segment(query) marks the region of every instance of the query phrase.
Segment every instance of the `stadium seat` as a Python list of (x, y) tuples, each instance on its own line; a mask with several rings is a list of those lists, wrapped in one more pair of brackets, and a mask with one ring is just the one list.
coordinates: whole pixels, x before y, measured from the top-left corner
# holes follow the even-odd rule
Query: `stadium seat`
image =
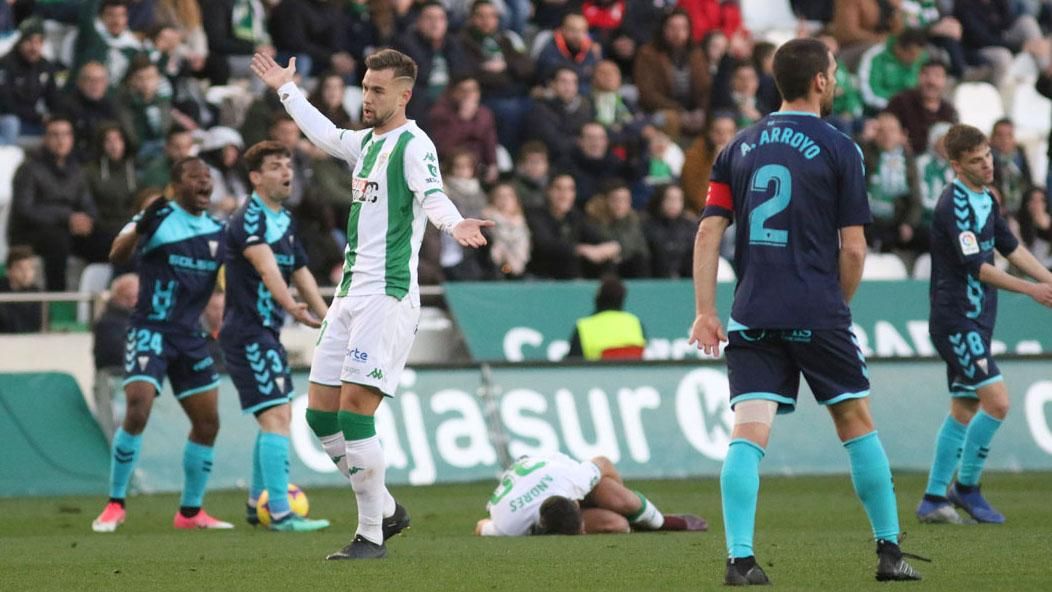
[(345, 110), (350, 114), (355, 114), (355, 117), (361, 113), (361, 109), (363, 98), (363, 92), (360, 86), (347, 85), (345, 89), (343, 104)]
[(8, 248), (7, 229), (13, 195), (13, 179), (16, 171), (24, 159), (24, 151), (16, 146), (0, 146), (0, 261), (6, 261)]
[(788, 28), (792, 30), (797, 21), (788, 0), (741, 0), (742, 19), (746, 28), (754, 32), (760, 32)]
[(1044, 139), (1052, 127), (1052, 101), (1040, 95), (1034, 87), (1035, 79), (1031, 78), (1021, 82), (1015, 91), (1012, 102), (1011, 115), (1016, 127), (1016, 135), (1019, 140), (1034, 138), (1039, 139)]
[(720, 256), (717, 273), (717, 282), (732, 282), (736, 281), (736, 274), (732, 263), (723, 257)]
[[(105, 291), (108, 287), (113, 274), (113, 267), (107, 263), (93, 263), (86, 266), (81, 274), (78, 291), (82, 293), (88, 293), (97, 294)], [(91, 302), (78, 302), (76, 318), (78, 323), (87, 324), (91, 319)]]
[(986, 133), (992, 129), (994, 122), (1006, 115), (1001, 94), (996, 87), (988, 83), (976, 82), (959, 84), (954, 94), (954, 105), (958, 111), (961, 122), (974, 126)]
[(497, 144), (496, 149), (496, 164), (499, 172), (504, 173), (508, 173), (514, 171), (515, 168), (513, 159), (509, 151), (502, 144)]
[(923, 253), (915, 261), (912, 273), (913, 279), (920, 280), (926, 280), (930, 279), (932, 263), (931, 260), (931, 255), (927, 253)]
[(531, 43), (530, 50), (530, 55), (531, 59), (536, 60), (547, 44), (553, 37), (553, 31), (549, 30), (542, 30), (537, 33)]
[(862, 276), (862, 280), (874, 280), (881, 281), (904, 280), (910, 278), (904, 263), (900, 257), (892, 253), (884, 254), (871, 254), (867, 255)]

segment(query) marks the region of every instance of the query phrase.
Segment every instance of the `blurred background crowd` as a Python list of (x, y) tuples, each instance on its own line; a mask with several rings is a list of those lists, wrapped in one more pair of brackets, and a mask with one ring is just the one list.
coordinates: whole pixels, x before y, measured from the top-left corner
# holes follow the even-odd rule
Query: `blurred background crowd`
[[(0, 291), (83, 289), (85, 265), (105, 261), (111, 240), (133, 213), (168, 190), (170, 164), (194, 153), (209, 163), (214, 180), (211, 214), (224, 219), (244, 202), (250, 190), (240, 154), (256, 141), (273, 138), (293, 149), (296, 178), (290, 202), (319, 283), (331, 286), (340, 274), (352, 180), (348, 166), (311, 146), (283, 110), (277, 96), (252, 79), (248, 67), (253, 52), (269, 53), (282, 63), (296, 56), (300, 83), (318, 109), (342, 128), (358, 129), (364, 58), (379, 48), (393, 47), (414, 57), (420, 69), (408, 114), (436, 141), (448, 194), (465, 215), (496, 220), (488, 249), (471, 252), (429, 228), (421, 256), (421, 283), (474, 280), (566, 279), (616, 273), (625, 278), (690, 278), (694, 234), (715, 155), (740, 130), (780, 107), (780, 97), (770, 72), (777, 44), (796, 36), (817, 36), (838, 56), (838, 91), (830, 123), (855, 138), (864, 153), (873, 223), (867, 230), (869, 245), (892, 277), (927, 276), (927, 228), (936, 199), (953, 176), (941, 141), (951, 123), (963, 120), (989, 132), (996, 168), (994, 191), (1013, 228), (1036, 255), (1052, 266), (1052, 221), (1045, 187), (1052, 78), (1052, 0), (0, 0), (0, 259), (7, 264)], [(0, 328), (17, 331), (17, 315), (8, 304), (0, 314)], [(721, 255), (733, 260), (733, 240), (727, 240)]]

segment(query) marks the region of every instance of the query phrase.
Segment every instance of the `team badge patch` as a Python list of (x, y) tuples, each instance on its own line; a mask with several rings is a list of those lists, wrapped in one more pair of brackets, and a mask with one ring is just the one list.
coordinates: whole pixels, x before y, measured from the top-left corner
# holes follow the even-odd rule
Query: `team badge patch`
[(965, 231), (960, 233), (958, 238), (962, 253), (965, 255), (972, 255), (980, 253), (980, 248), (975, 234), (971, 231)]

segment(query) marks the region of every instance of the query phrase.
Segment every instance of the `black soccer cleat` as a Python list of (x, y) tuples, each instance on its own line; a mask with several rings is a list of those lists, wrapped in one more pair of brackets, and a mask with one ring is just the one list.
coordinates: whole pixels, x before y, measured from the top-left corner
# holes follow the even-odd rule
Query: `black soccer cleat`
[(352, 542), (344, 547), (339, 551), (330, 554), (325, 558), (328, 560), (349, 560), (372, 559), (381, 559), (386, 557), (387, 551), (385, 545), (373, 543), (360, 535), (356, 535)]
[(771, 583), (762, 568), (757, 564), (754, 556), (744, 558), (728, 559), (727, 564), (727, 568), (724, 580), (724, 585), (733, 586), (768, 585)]
[(260, 524), (257, 508), (246, 503), (246, 511), (245, 518), (247, 523), (252, 526), (256, 526)]
[(409, 527), (411, 522), (411, 518), (404, 507), (396, 502), (395, 512), (391, 516), (383, 519), (382, 524), (383, 540), (385, 541), (398, 534)]
[(903, 553), (898, 545), (881, 539), (877, 544), (878, 565), (875, 578), (879, 581), (912, 581), (921, 580), (922, 576), (903, 557), (907, 557), (923, 561), (930, 562), (930, 559), (907, 553)]

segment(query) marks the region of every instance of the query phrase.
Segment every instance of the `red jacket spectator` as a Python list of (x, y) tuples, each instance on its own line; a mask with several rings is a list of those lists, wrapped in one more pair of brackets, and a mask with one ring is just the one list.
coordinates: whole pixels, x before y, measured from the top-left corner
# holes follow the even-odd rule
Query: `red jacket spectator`
[(719, 29), (729, 38), (744, 30), (740, 8), (736, 0), (679, 0), (678, 6), (688, 12), (692, 25), (692, 38), (695, 43), (700, 42), (703, 36), (708, 32), (715, 29)]

